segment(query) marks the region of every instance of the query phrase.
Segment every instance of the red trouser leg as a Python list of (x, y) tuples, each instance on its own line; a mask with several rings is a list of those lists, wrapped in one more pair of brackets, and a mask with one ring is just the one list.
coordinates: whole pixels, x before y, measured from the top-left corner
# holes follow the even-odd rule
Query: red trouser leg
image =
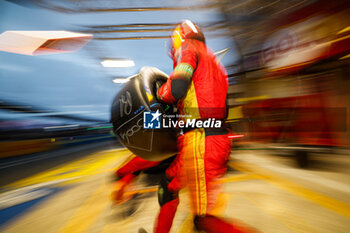
[(214, 216), (206, 215), (208, 216), (200, 217), (196, 217), (195, 220), (196, 229), (205, 231), (207, 233), (242, 233), (247, 232), (241, 230), (233, 225), (227, 222), (226, 222), (219, 218)]
[(214, 232), (219, 233), (223, 232), (228, 233), (244, 233), (241, 229), (217, 217), (208, 214), (212, 209), (217, 201), (218, 193), (217, 185), (215, 185), (215, 180), (226, 172), (226, 165), (231, 147), (231, 142), (228, 140), (227, 135), (222, 135), (206, 136), (204, 130), (198, 129), (185, 134), (184, 145), (181, 152), (184, 160), (185, 177), (185, 181), (189, 189), (192, 206), (192, 210), (195, 216), (195, 224), (198, 229), (210, 233)]
[(154, 231), (156, 233), (166, 233), (170, 232), (170, 231), (174, 217), (176, 213), (177, 207), (179, 203), (179, 199), (177, 198), (173, 200), (166, 203), (162, 206), (161, 207), (160, 211), (156, 220)]
[(226, 163), (228, 159), (231, 144), (226, 135), (222, 135), (206, 136), (204, 129), (196, 129), (185, 134), (183, 145), (181, 152), (182, 159), (184, 165), (182, 169), (183, 177), (183, 182), (189, 188), (190, 198), (192, 206), (192, 210), (195, 215), (204, 216), (209, 213), (215, 205), (219, 192), (218, 185), (215, 184), (216, 179), (225, 174), (226, 168)]

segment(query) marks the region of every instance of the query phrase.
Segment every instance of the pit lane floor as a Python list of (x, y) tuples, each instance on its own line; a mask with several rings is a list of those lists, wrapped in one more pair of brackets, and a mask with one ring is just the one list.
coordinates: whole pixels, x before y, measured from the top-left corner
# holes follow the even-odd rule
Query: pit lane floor
[[(141, 227), (152, 233), (155, 218), (159, 209), (156, 193), (157, 187), (153, 179), (142, 175), (132, 189), (138, 193), (132, 200), (117, 206), (113, 206), (109, 197), (113, 187), (109, 177), (117, 166), (131, 153), (124, 148), (110, 149), (104, 148), (96, 152), (67, 161), (49, 169), (18, 180), (1, 187), (0, 202), (0, 232), (13, 233), (29, 233), (33, 232), (56, 233), (82, 233), (137, 232)], [(335, 155), (316, 158), (311, 169), (296, 169), (291, 158), (271, 155), (269, 151), (242, 150), (232, 152), (229, 173), (219, 181), (224, 185), (215, 212), (235, 223), (253, 228), (257, 231), (269, 233), (310, 232), (345, 233), (350, 231), (350, 173), (349, 169), (350, 157), (346, 155)], [(180, 194), (181, 202), (173, 224), (172, 232), (193, 232), (193, 227), (189, 211), (186, 190)]]

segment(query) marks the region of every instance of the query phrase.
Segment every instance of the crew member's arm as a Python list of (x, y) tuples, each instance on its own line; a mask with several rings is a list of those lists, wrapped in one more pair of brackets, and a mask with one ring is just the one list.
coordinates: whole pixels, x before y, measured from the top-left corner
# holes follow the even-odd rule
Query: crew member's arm
[(194, 48), (189, 44), (183, 46), (180, 60), (174, 70), (167, 82), (158, 89), (157, 96), (160, 101), (170, 104), (176, 103), (178, 100), (183, 98), (186, 94), (188, 89), (191, 82), (192, 77), (197, 65), (197, 56)]
[(117, 204), (122, 203), (125, 198), (125, 190), (126, 188), (134, 179), (140, 172), (149, 168), (156, 166), (160, 164), (160, 162), (156, 162), (148, 161), (134, 155), (132, 155), (127, 159), (115, 173), (115, 177), (116, 179), (114, 185), (115, 186), (114, 190), (111, 195), (111, 197), (115, 204)]
[(145, 160), (139, 157), (132, 155), (135, 157), (129, 157), (126, 162), (119, 167), (115, 173), (116, 176), (120, 178), (121, 178), (129, 174), (137, 175), (142, 171), (152, 167), (156, 166), (160, 164), (160, 161), (155, 161), (157, 162)]

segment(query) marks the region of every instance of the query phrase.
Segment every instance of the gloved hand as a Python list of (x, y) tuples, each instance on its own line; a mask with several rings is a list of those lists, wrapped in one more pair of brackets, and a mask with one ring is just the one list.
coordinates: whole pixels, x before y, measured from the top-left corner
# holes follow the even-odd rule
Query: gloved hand
[[(166, 83), (162, 80), (157, 80), (156, 82), (155, 80), (153, 87), (154, 85), (154, 92), (156, 96), (157, 100), (161, 106), (165, 113), (166, 112), (171, 112), (172, 114), (173, 110), (173, 106), (165, 103), (161, 100), (158, 94), (159, 89), (163, 87)], [(172, 74), (169, 76), (172, 77)]]
[(126, 183), (123, 183), (125, 182), (118, 180), (120, 181), (115, 182), (114, 185), (114, 190), (111, 194), (111, 198), (112, 200), (115, 204), (119, 204), (123, 202), (123, 199), (125, 191), (124, 191), (126, 187)]
[(127, 192), (126, 190), (131, 188), (130, 187), (131, 183), (136, 176), (132, 174), (128, 174), (119, 180), (115, 182), (114, 181), (113, 187), (114, 185), (114, 190), (111, 194), (111, 198), (113, 202), (115, 205), (123, 203), (131, 199), (132, 197), (135, 193), (131, 192)]
[(174, 76), (173, 77), (173, 73), (171, 73), (167, 82), (159, 87), (156, 92), (157, 98), (160, 101), (164, 103), (171, 104), (177, 103), (176, 102), (176, 101), (172, 95), (171, 92), (171, 82)]

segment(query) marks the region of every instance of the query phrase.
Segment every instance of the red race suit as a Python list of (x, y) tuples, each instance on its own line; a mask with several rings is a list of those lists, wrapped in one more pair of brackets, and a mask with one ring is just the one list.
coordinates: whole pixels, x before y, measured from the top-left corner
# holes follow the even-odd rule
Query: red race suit
[[(214, 229), (223, 229), (224, 232), (242, 232), (231, 225), (218, 218), (211, 216), (210, 213), (217, 199), (219, 193), (218, 184), (214, 181), (225, 174), (226, 170), (226, 166), (232, 146), (231, 141), (228, 137), (228, 130), (223, 126), (218, 129), (212, 129), (196, 128), (186, 129), (179, 146), (179, 159), (173, 161), (179, 163), (181, 160), (181, 166), (171, 166), (167, 171), (167, 175), (174, 175), (175, 177), (169, 185), (169, 189), (174, 191), (185, 186), (189, 188), (192, 210), (196, 217), (195, 222), (197, 227), (201, 228), (207, 232), (218, 232)], [(167, 82), (158, 89), (157, 95), (159, 100), (169, 104), (176, 104), (181, 114), (183, 120), (204, 119), (214, 118), (223, 121), (226, 116), (226, 98), (228, 87), (228, 81), (225, 69), (217, 60), (214, 54), (208, 50), (204, 42), (193, 39), (188, 39), (183, 42), (180, 53), (174, 60), (174, 70)]]

